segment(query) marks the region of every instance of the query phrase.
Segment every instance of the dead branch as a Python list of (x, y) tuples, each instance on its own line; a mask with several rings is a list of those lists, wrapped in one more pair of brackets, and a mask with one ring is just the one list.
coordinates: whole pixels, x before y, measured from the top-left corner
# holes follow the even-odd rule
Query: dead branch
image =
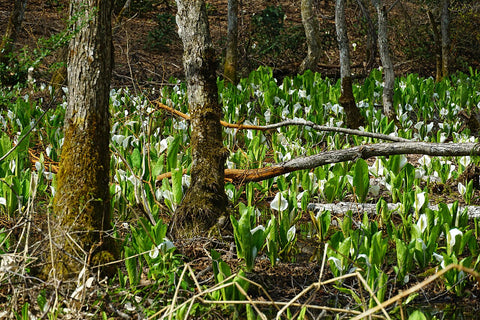
[[(293, 119), (287, 120), (278, 123), (262, 126), (238, 124), (232, 124), (224, 121), (220, 121), (222, 125), (227, 128), (232, 128), (240, 130), (257, 130), (264, 131), (271, 130), (286, 126), (307, 126), (319, 131), (332, 132), (348, 134), (367, 137), (389, 141), (404, 142), (410, 141), (410, 140), (399, 137), (377, 133), (367, 132), (359, 130), (336, 127), (331, 127), (318, 125), (313, 122), (302, 119)], [(190, 116), (172, 108), (158, 101), (153, 101), (158, 107), (187, 120), (189, 120)]]
[[(235, 183), (241, 183), (265, 180), (291, 172), (301, 170), (312, 169), (322, 165), (341, 162), (351, 161), (355, 161), (360, 158), (365, 159), (373, 157), (406, 154), (419, 154), (433, 156), (465, 156), (480, 155), (480, 144), (472, 143), (438, 143), (416, 142), (400, 142), (396, 143), (383, 143), (359, 146), (340, 150), (328, 151), (309, 156), (296, 158), (285, 162), (274, 164), (272, 166), (255, 169), (225, 169), (225, 179)], [(162, 176), (164, 178), (169, 176)]]
[[(336, 203), (309, 203), (307, 209), (316, 213), (328, 210), (333, 215), (344, 215), (349, 211), (362, 213), (366, 212), (370, 216), (374, 215), (376, 211), (376, 204), (374, 203), (341, 202)], [(472, 205), (467, 206), (458, 206), (458, 212), (463, 212), (466, 208), (467, 214), (470, 219), (476, 218), (480, 218), (480, 206)], [(387, 203), (387, 207), (389, 211), (394, 211), (399, 210), (402, 204), (400, 203)], [(429, 203), (427, 206), (431, 210), (438, 211), (439, 209), (438, 205)]]

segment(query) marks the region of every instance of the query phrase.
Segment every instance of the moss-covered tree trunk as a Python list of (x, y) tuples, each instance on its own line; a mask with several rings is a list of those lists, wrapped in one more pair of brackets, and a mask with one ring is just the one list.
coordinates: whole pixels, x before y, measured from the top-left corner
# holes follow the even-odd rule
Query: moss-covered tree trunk
[(360, 113), (354, 99), (353, 93), (350, 67), (349, 44), (346, 27), (345, 10), (346, 0), (336, 0), (335, 15), (335, 21), (338, 45), (339, 45), (341, 84), (341, 95), (339, 99), (339, 102), (344, 109), (346, 118), (346, 125), (350, 128), (358, 128), (359, 126), (364, 124), (364, 118)]
[(301, 64), (299, 69), (299, 73), (304, 73), (307, 69), (314, 70), (317, 65), (321, 55), (321, 50), (320, 33), (319, 29), (318, 20), (314, 12), (314, 0), (301, 0), (301, 13), (303, 26), (304, 26), (307, 43), (308, 50), (307, 55)]
[(225, 211), (228, 200), (224, 188), (224, 164), (227, 156), (227, 152), (222, 143), (222, 129), (220, 123), (222, 112), (218, 99), (216, 80), (216, 55), (211, 43), (211, 41), (205, 4), (204, 0), (177, 0), (177, 21), (180, 37), (183, 41), (184, 53), (183, 57), (191, 121), (191, 143), (192, 155), (191, 184), (181, 204), (176, 211), (170, 229), (173, 237), (189, 237), (195, 235), (204, 235), (206, 231), (216, 224), (217, 220)]
[(238, 0), (228, 0), (228, 19), (227, 42), (226, 53), (224, 67), (224, 76), (226, 80), (234, 84), (238, 83), (237, 82), (237, 74), (238, 52)]
[(6, 30), (4, 35), (0, 44), (0, 62), (7, 63), (10, 55), (13, 51), (14, 45), (18, 36), (24, 18), (24, 14), (27, 2), (27, 0), (15, 0), (13, 9), (10, 15)]
[(70, 15), (78, 17), (73, 28), (80, 28), (69, 43), (68, 68), (68, 101), (64, 126), (65, 136), (61, 156), (60, 167), (57, 178), (57, 190), (54, 201), (55, 241), (59, 249), (55, 254), (55, 274), (65, 279), (75, 275), (83, 268), (83, 261), (92, 266), (111, 261), (115, 258), (116, 252), (113, 240), (105, 235), (105, 231), (111, 229), (110, 221), (109, 172), (110, 164), (109, 141), (110, 126), (109, 121), (109, 92), (112, 67), (111, 0), (72, 0), (70, 4)]

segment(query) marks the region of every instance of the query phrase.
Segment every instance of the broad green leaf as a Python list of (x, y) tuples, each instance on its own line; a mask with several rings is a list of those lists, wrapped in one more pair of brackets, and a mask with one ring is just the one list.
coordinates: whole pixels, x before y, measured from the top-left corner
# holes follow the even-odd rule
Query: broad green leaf
[(181, 135), (176, 135), (173, 141), (171, 141), (168, 147), (167, 156), (167, 170), (172, 170), (176, 168), (177, 168), (177, 166), (178, 152), (180, 143)]
[(409, 316), (408, 320), (427, 320), (426, 316), (420, 311), (418, 310), (416, 310)]
[(182, 201), (183, 197), (183, 193), (182, 182), (183, 172), (182, 168), (175, 168), (172, 172), (172, 184), (173, 200), (175, 204), (179, 204)]
[(368, 193), (369, 183), (370, 182), (369, 177), (368, 165), (365, 160), (361, 159), (361, 158), (356, 161), (353, 178), (353, 185), (355, 193), (359, 202), (361, 203), (365, 202)]
[(131, 158), (132, 166), (137, 169), (140, 169), (142, 164), (142, 157), (139, 149), (137, 148), (135, 148), (132, 153)]

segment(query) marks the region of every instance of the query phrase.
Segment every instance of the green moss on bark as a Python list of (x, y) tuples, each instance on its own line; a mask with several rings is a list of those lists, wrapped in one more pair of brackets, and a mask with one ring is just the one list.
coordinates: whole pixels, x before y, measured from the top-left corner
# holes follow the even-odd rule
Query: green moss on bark
[[(108, 134), (104, 134), (106, 126), (108, 132), (108, 121), (99, 121), (95, 119), (86, 120), (75, 118), (75, 121), (70, 121), (66, 126), (64, 144), (62, 148), (61, 164), (57, 179), (57, 190), (54, 202), (54, 215), (57, 227), (54, 232), (55, 238), (61, 249), (55, 258), (57, 275), (67, 278), (76, 274), (84, 267), (79, 262), (85, 260), (85, 253), (87, 253), (86, 261), (92, 266), (113, 261), (117, 255), (116, 245), (112, 239), (104, 237), (104, 231), (110, 229), (109, 169), (109, 153), (103, 151), (108, 149)], [(79, 259), (71, 259), (75, 256)]]

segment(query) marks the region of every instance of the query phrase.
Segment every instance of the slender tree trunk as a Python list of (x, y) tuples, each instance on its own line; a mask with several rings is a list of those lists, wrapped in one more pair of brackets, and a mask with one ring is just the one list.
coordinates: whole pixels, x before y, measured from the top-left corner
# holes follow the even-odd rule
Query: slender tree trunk
[(238, 0), (228, 0), (228, 19), (227, 42), (226, 55), (225, 59), (224, 70), (224, 76), (226, 80), (232, 83), (237, 84), (237, 74), (238, 52)]
[[(106, 236), (105, 231), (111, 228), (110, 222), (111, 218), (110, 207), (109, 184), (110, 158), (109, 147), (110, 126), (109, 121), (109, 93), (111, 74), (113, 65), (112, 54), (111, 16), (112, 0), (72, 0), (70, 4), (70, 17), (77, 16), (74, 28), (80, 28), (69, 43), (68, 70), (68, 100), (64, 126), (65, 136), (61, 156), (60, 167), (57, 178), (57, 189), (54, 200), (54, 217), (57, 223), (54, 240), (60, 250), (55, 253), (54, 273), (62, 278), (74, 277), (83, 267), (83, 261), (92, 266), (115, 260), (116, 254), (115, 244), (112, 239)], [(111, 274), (114, 269), (103, 270)]]
[(218, 101), (218, 97), (216, 81), (216, 54), (211, 42), (205, 4), (204, 0), (177, 0), (177, 22), (179, 29), (179, 34), (184, 46), (184, 54), (183, 58), (191, 119), (191, 143), (192, 153), (191, 184), (181, 204), (176, 210), (170, 230), (173, 237), (188, 237), (203, 234), (216, 224), (218, 219), (225, 213), (228, 200), (224, 188), (224, 165), (228, 152), (223, 146), (222, 139), (222, 129), (220, 122), (222, 111)]
[(367, 23), (367, 35), (366, 58), (366, 64), (365, 68), (368, 74), (373, 67), (375, 62), (377, 46), (377, 34), (372, 20), (369, 12), (362, 0), (357, 0), (357, 2)]
[(308, 50), (307, 55), (301, 64), (299, 69), (299, 73), (303, 73), (309, 69), (314, 70), (317, 65), (321, 55), (321, 48), (319, 32), (318, 21), (316, 16), (313, 10), (313, 0), (301, 0), (301, 11), (302, 21), (305, 31), (306, 38)]
[(449, 34), (450, 16), (449, 8), (450, 4), (450, 0), (442, 0), (441, 6), (441, 34), (442, 42), (441, 46), (442, 58), (442, 77), (446, 77), (449, 75), (450, 63), (450, 38)]
[(0, 46), (0, 62), (6, 63), (10, 55), (13, 51), (15, 42), (16, 42), (24, 17), (25, 10), (26, 8), (27, 0), (14, 0), (14, 7), (11, 13), (7, 26), (6, 31), (2, 39)]
[(380, 57), (382, 62), (384, 79), (383, 100), (383, 107), (384, 113), (390, 120), (394, 120), (395, 116), (395, 112), (393, 106), (393, 93), (395, 76), (394, 73), (393, 64), (391, 60), (388, 41), (388, 24), (386, 8), (381, 2), (381, 0), (371, 0), (376, 9), (378, 17), (378, 40)]
[(431, 11), (427, 11), (427, 15), (432, 26), (433, 35), (435, 47), (435, 51), (436, 73), (436, 82), (437, 82), (441, 81), (442, 77), (442, 59), (441, 38), (440, 33), (438, 29), (437, 23), (435, 20), (434, 15)]
[(336, 0), (335, 15), (335, 21), (338, 45), (339, 45), (340, 59), (341, 87), (342, 87), (339, 102), (344, 109), (346, 116), (346, 125), (350, 128), (357, 128), (364, 123), (364, 119), (357, 108), (353, 94), (350, 66), (349, 47), (349, 43), (347, 34), (345, 14), (345, 8), (346, 0)]

